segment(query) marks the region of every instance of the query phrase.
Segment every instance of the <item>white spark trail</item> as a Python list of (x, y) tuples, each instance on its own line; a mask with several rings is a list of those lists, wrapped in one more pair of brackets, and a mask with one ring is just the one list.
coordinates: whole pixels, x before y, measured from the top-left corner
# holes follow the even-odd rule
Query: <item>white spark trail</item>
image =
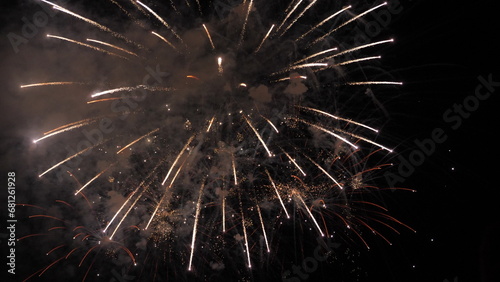
[(138, 138), (122, 148), (115, 154), (119, 154), (126, 149), (143, 139), (148, 136), (160, 130), (158, 128)]
[(193, 226), (193, 232), (191, 244), (191, 251), (189, 263), (188, 271), (191, 271), (192, 267), (192, 261), (194, 253), (196, 236), (198, 223), (200, 211), (201, 209), (201, 201), (203, 193), (203, 191), (205, 183), (203, 182), (200, 188), (196, 208), (194, 225)]
[(297, 16), (294, 19), (283, 31), (280, 35), (280, 37), (284, 35), (292, 26), (292, 25), (296, 23), (296, 21), (304, 15), (306, 11), (310, 9), (317, 1), (318, 0), (312, 0), (309, 5), (304, 8), (304, 10)]
[(246, 228), (244, 215), (243, 210), (241, 210), (242, 222), (244, 234), (246, 250), (248, 263), (248, 267), (251, 268), (251, 265), (250, 254), (248, 241)]
[(299, 0), (297, 3), (289, 12), (285, 17), (281, 24), (278, 27), (276, 31), (277, 32), (279, 31), (286, 21), (291, 15), (298, 7), (302, 2), (302, 0)]
[(87, 187), (94, 181), (107, 171), (110, 168), (117, 163), (115, 162), (110, 165), (105, 169), (100, 172), (94, 177), (85, 184), (78, 190), (76, 191), (74, 195), (76, 196), (77, 195), (83, 190)]
[(270, 253), (270, 249), (269, 245), (265, 228), (264, 222), (262, 217), (261, 212), (259, 205), (256, 205), (258, 213), (261, 223), (262, 228), (265, 241), (267, 249), (267, 252)]
[(244, 22), (241, 33), (240, 34), (240, 38), (238, 43), (238, 47), (240, 47), (243, 41), (246, 30), (246, 28), (248, 20), (249, 15), (253, 4), (253, 0), (250, 0)]
[(365, 81), (363, 82), (347, 82), (346, 85), (403, 85), (403, 83), (402, 82), (388, 81)]
[(177, 51), (177, 48), (170, 42), (165, 38), (159, 34), (153, 31), (151, 33), (159, 38), (166, 43), (172, 48)]
[(310, 33), (318, 28), (336, 16), (349, 9), (353, 6), (350, 5), (346, 7), (333, 14), (315, 26), (295, 40), (296, 42), (300, 40), (306, 36)]
[(311, 111), (322, 114), (337, 120), (340, 120), (357, 125), (368, 129), (377, 133), (380, 131), (376, 129), (366, 125), (362, 123), (357, 122), (350, 119), (348, 119), (333, 115), (329, 113), (322, 111), (318, 109), (308, 107), (300, 106), (295, 106), (298, 108)]
[(177, 39), (179, 39), (180, 42), (183, 42), (182, 38), (181, 38), (169, 24), (155, 12), (150, 8), (146, 5), (139, 1), (135, 1), (147, 10), (161, 22), (164, 26), (168, 28)]
[(121, 51), (133, 56), (137, 57), (139, 56), (135, 53), (125, 49), (109, 43), (93, 39), (91, 39), (87, 38), (86, 40), (90, 42), (92, 42), (104, 45)]
[(301, 195), (297, 192), (295, 194), (299, 199), (304, 206), (305, 209), (308, 213), (311, 218), (315, 224), (322, 237), (324, 237), (325, 236), (319, 225), (311, 212), (304, 201)]
[(109, 51), (81, 42), (71, 39), (65, 37), (48, 34), (47, 35), (48, 38), (53, 38), (65, 41), (76, 44), (82, 46), (101, 52), (109, 55), (114, 56), (127, 60), (129, 60), (129, 59), (125, 57)]
[(327, 176), (337, 185), (338, 185), (340, 189), (343, 189), (343, 186), (332, 176), (322, 167), (312, 159), (309, 156), (305, 155), (303, 155), (307, 158)]
[(274, 28), (275, 26), (275, 24), (273, 24), (267, 33), (264, 37), (263, 39), (255, 51), (255, 53), (258, 53), (261, 48), (266, 40), (267, 39)]
[(171, 166), (167, 174), (162, 183), (162, 185), (164, 185), (172, 171), (174, 167), (177, 163), (181, 156), (188, 147), (194, 138), (196, 136), (194, 135), (192, 136), (191, 136), (185, 145), (177, 156), (175, 160)]
[(250, 127), (252, 129), (259, 140), (264, 147), (267, 152), (269, 157), (272, 157), (273, 155), (258, 132), (255, 128), (251, 123), (249, 119), (243, 114), (242, 114), (244, 118)]
[(334, 48), (333, 48), (318, 52), (305, 58), (304, 58), (293, 63), (292, 65), (296, 65), (297, 64), (308, 60), (321, 55), (334, 51), (338, 50), (338, 48), (336, 47)]
[(341, 140), (355, 149), (358, 149), (358, 146), (354, 144), (345, 138), (331, 131), (320, 126), (304, 120), (296, 118), (291, 117), (290, 119), (306, 124), (322, 131), (335, 137), (336, 138)]
[(266, 172), (271, 183), (275, 191), (282, 206), (282, 207), (284, 210), (288, 219), (290, 218), (290, 216), (286, 208), (285, 207), (284, 203), (282, 199), (274, 182), (270, 174), (266, 168)]
[(77, 84), (81, 85), (85, 83), (79, 82), (44, 82), (42, 83), (37, 83), (22, 85), (19, 87), (22, 88), (36, 87), (45, 86), (55, 86), (72, 85)]
[(126, 91), (129, 92), (141, 89), (149, 91), (170, 91), (173, 89), (171, 88), (159, 87), (155, 86), (143, 85), (139, 85), (135, 86), (123, 87), (112, 89), (107, 90), (92, 94), (91, 97), (93, 98), (105, 95), (113, 94), (118, 92), (122, 92)]
[(293, 158), (282, 148), (280, 146), (280, 148), (283, 152), (289, 159), (297, 168), (303, 175), (305, 178), (306, 174)]
[(366, 48), (382, 44), (394, 42), (394, 39), (387, 39), (389, 40), (384, 40), (371, 43), (359, 46), (346, 50), (343, 51), (327, 57), (322, 58), (316, 61), (316, 62), (320, 62), (324, 61), (346, 54), (356, 51)]
[(333, 33), (352, 22), (381, 7), (387, 5), (387, 2), (385, 2), (368, 10), (356, 16), (345, 22), (336, 28), (332, 30), (320, 37), (313, 41), (309, 46), (309, 47), (316, 44), (317, 43), (328, 37)]

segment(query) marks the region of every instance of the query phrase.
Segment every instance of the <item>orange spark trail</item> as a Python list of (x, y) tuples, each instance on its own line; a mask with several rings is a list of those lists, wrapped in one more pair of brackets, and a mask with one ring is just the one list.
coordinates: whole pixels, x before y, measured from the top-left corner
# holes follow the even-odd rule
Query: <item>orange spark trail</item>
[(60, 245), (50, 250), (50, 251), (45, 254), (48, 255), (54, 251), (67, 245), (63, 244), (61, 245)]
[(212, 38), (208, 29), (205, 24), (202, 24), (203, 27), (206, 33), (210, 43), (213, 50), (215, 50), (215, 48), (214, 44), (212, 40)]
[(79, 265), (79, 267), (81, 266), (88, 255), (91, 251), (97, 247), (99, 246), (95, 246), (93, 247), (87, 251), (87, 252), (83, 258), (82, 259)]

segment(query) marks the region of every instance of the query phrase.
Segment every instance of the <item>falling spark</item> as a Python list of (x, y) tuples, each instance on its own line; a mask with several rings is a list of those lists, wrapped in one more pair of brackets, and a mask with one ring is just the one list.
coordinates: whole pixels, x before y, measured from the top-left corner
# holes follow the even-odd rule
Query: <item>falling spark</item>
[(298, 7), (301, 4), (302, 0), (299, 0), (295, 6), (291, 9), (285, 17), (281, 24), (278, 27), (276, 31), (279, 31), (286, 21), (291, 15)]
[(263, 45), (266, 40), (267, 39), (274, 28), (275, 26), (275, 24), (273, 24), (267, 33), (264, 37), (263, 39), (255, 51), (255, 53), (259, 52), (259, 51)]
[[(114, 230), (110, 237), (110, 240), (112, 240), (112, 239), (119, 228), (125, 219), (126, 217), (127, 219), (128, 215), (133, 208), (139, 200), (140, 199), (141, 199), (143, 194), (142, 192), (130, 206), (128, 210), (126, 212), (122, 217), (121, 219)], [(132, 194), (130, 198), (133, 196)]]
[(33, 140), (33, 143), (37, 143), (40, 141), (55, 135), (72, 130), (78, 128), (88, 125), (97, 121), (97, 119), (87, 119), (75, 123), (71, 123), (74, 125), (68, 126), (63, 126), (63, 128), (58, 130), (52, 131), (49, 132), (51, 133), (46, 133), (43, 137)]
[(110, 168), (116, 163), (114, 163), (110, 165), (105, 169), (100, 172), (94, 177), (90, 180), (78, 190), (76, 191), (74, 195), (76, 196), (77, 195), (88, 186), (94, 181), (98, 178)]
[(326, 63), (305, 63), (307, 64), (296, 65), (285, 68), (280, 71), (273, 73), (270, 75), (274, 75), (286, 72), (293, 70), (306, 68), (313, 67), (326, 67), (329, 65)]
[(251, 123), (249, 119), (243, 114), (243, 116), (247, 123), (254, 132), (257, 137), (261, 143), (264, 147), (267, 152), (269, 157), (272, 157), (273, 155), (270, 150), (269, 150), (267, 146), (258, 132), (255, 128)]
[(281, 36), (282, 36), (291, 28), (293, 24), (295, 24), (297, 20), (303, 16), (305, 12), (311, 8), (317, 1), (318, 0), (312, 0), (309, 5), (304, 8), (304, 10), (297, 16), (294, 19), (283, 31), (280, 35)]
[(202, 24), (203, 27), (205, 31), (210, 42), (211, 46), (213, 50), (215, 49), (214, 42), (213, 44), (212, 38), (208, 29), (205, 24)]
[(208, 128), (207, 128), (206, 132), (208, 133), (210, 130), (215, 119), (215, 116), (213, 116), (209, 122)]
[(246, 30), (246, 28), (248, 20), (249, 15), (253, 4), (253, 0), (249, 0), (251, 1), (249, 2), (247, 12), (245, 17), (243, 26), (242, 30), (240, 34), (240, 40), (239, 38), (238, 48), (242, 44)]
[(319, 169), (327, 176), (337, 185), (338, 185), (340, 189), (343, 189), (343, 186), (332, 176), (322, 167), (312, 159), (309, 156), (305, 155), (303, 155), (307, 158)]
[(377, 133), (380, 131), (378, 130), (361, 123), (348, 119), (333, 115), (329, 113), (313, 108), (300, 106), (295, 106), (298, 108), (307, 110), (319, 113), (335, 119), (338, 120), (340, 120), (353, 124), (366, 128)]
[(385, 2), (368, 10), (356, 16), (345, 22), (336, 28), (325, 34), (312, 42), (309, 46), (315, 45), (317, 43), (321, 41), (335, 32), (341, 28), (356, 20), (377, 9), (388, 4)]
[(334, 47), (336, 48), (333, 48), (318, 52), (314, 54), (300, 60), (293, 63), (293, 65), (303, 62), (318, 56), (334, 51), (338, 50), (338, 48)]
[(174, 167), (177, 163), (181, 156), (188, 147), (194, 138), (196, 136), (194, 135), (192, 136), (191, 136), (183, 148), (177, 156), (175, 160), (171, 166), (166, 176), (162, 182), (162, 185), (164, 185), (172, 171)]
[(246, 250), (248, 263), (248, 267), (251, 268), (251, 265), (250, 254), (248, 241), (246, 228), (244, 214), (242, 209), (241, 213), (242, 219), (243, 230), (244, 232), (245, 244)]
[(110, 101), (123, 99), (120, 97), (114, 97), (112, 98), (108, 98), (93, 100), (87, 102), (87, 104), (92, 104), (96, 103)]
[(266, 168), (266, 172), (271, 183), (277, 195), (282, 207), (285, 212), (288, 219), (290, 218), (290, 215), (288, 213), (287, 209), (286, 209), (281, 197), (275, 184), (274, 181), (271, 176), (267, 169)]
[(290, 155), (282, 148), (281, 149), (283, 152), (289, 159), (297, 168), (303, 175), (305, 178), (306, 174), (302, 169)]
[(116, 32), (115, 32), (109, 28), (89, 19), (84, 17), (69, 10), (63, 7), (50, 2), (45, 0), (40, 0), (50, 5), (52, 5), (53, 9), (63, 12), (81, 20), (82, 20), (100, 29), (103, 31), (107, 32), (114, 36), (114, 37), (119, 38), (138, 47), (142, 49), (144, 48), (143, 46), (134, 42), (133, 42), (124, 36)]
[(227, 232), (226, 231), (226, 212), (225, 214), (226, 206), (226, 198), (224, 193), (222, 193), (222, 225), (223, 233)]
[(159, 34), (153, 31), (151, 33), (159, 38), (169, 45), (169, 46), (175, 50), (177, 50), (177, 48), (170, 42), (165, 38)]
[(351, 136), (355, 138), (357, 138), (364, 141), (379, 147), (380, 148), (387, 151), (391, 153), (393, 152), (393, 149), (388, 148), (382, 145), (364, 137), (354, 134), (350, 132), (345, 131), (340, 129), (335, 129), (340, 132)]
[(201, 201), (203, 193), (204, 184), (205, 185), (203, 181), (199, 192), (196, 208), (194, 225), (193, 226), (193, 232), (191, 244), (191, 251), (189, 263), (188, 271), (191, 271), (192, 267), (192, 261), (194, 253), (196, 235), (198, 222), (201, 206)]
[(67, 38), (59, 36), (47, 34), (48, 39), (49, 38), (53, 38), (58, 39), (79, 45), (98, 51), (109, 55), (118, 57), (123, 59), (128, 60), (127, 58), (122, 56), (108, 51), (85, 43), (74, 40)]
[(92, 42), (104, 45), (121, 51), (133, 56), (137, 57), (139, 56), (135, 53), (125, 49), (109, 43), (93, 39), (86, 38), (88, 39), (85, 40)]
[(69, 85), (80, 84), (84, 84), (80, 82), (45, 82), (43, 83), (38, 83), (22, 85), (19, 87), (22, 88), (36, 87), (45, 86), (56, 86)]
[(179, 41), (183, 42), (182, 38), (177, 34), (169, 24), (156, 13), (150, 8), (146, 5), (139, 1), (135, 1), (146, 9), (154, 16), (166, 27), (170, 30), (175, 37), (179, 39)]
[(329, 65), (328, 69), (329, 68), (333, 68), (339, 66), (343, 66), (349, 64), (361, 62), (371, 60), (379, 59), (382, 57), (380, 56), (370, 56), (372, 57), (367, 57), (350, 60), (336, 64), (332, 65)]
[(90, 147), (88, 147), (67, 158), (56, 164), (45, 171), (38, 176), (41, 177), (50, 171), (54, 169), (68, 161), (90, 150), (91, 150), (99, 145), (103, 144), (101, 143), (100, 143)]
[(296, 42), (300, 40), (306, 36), (310, 33), (318, 28), (336, 16), (352, 7), (351, 5), (350, 5), (346, 7), (333, 14), (315, 26), (295, 40)]
[(363, 49), (374, 46), (382, 44), (394, 42), (394, 39), (390, 39), (386, 40), (378, 41), (376, 42), (367, 44), (355, 47), (338, 53), (318, 60), (318, 62), (323, 61), (329, 60), (329, 59), (340, 56), (346, 54)]
[(341, 140), (355, 149), (358, 149), (358, 146), (354, 144), (345, 138), (331, 131), (320, 126), (306, 121), (301, 119), (291, 117), (290, 119), (293, 120), (298, 121), (305, 124), (309, 125), (324, 132), (333, 136), (336, 138)]
[(238, 184), (236, 169), (235, 160), (234, 155), (232, 155), (232, 165), (233, 171), (234, 181), (234, 185), (237, 186)]
[(143, 139), (149, 136), (154, 133), (159, 131), (159, 128), (157, 128), (142, 136), (133, 141), (118, 151), (116, 154), (119, 154), (126, 149)]
[(265, 241), (267, 249), (267, 252), (270, 253), (270, 249), (269, 245), (265, 228), (264, 223), (261, 212), (259, 205), (256, 205), (258, 213), (262, 228), (263, 232), (263, 234)]
[(345, 83), (348, 85), (403, 85), (403, 83), (402, 82), (386, 81), (367, 81), (363, 82), (351, 82)]
[(303, 205), (305, 210), (306, 210), (313, 221), (321, 235), (323, 237), (325, 236), (319, 225), (308, 207), (307, 206), (302, 197), (298, 192), (296, 192), (294, 193), (301, 202)]
[(136, 85), (138, 86), (127, 87), (123, 87), (112, 89), (107, 90), (92, 94), (91, 97), (93, 98), (105, 95), (107, 95), (125, 91), (129, 92), (137, 90), (142, 89), (149, 91), (169, 91), (173, 89), (169, 88), (159, 87), (144, 85)]
[(275, 131), (277, 133), (279, 133), (279, 131), (273, 123), (267, 118), (261, 115), (261, 117), (265, 119), (271, 126)]
[[(133, 196), (138, 190), (141, 186), (140, 186), (133, 191), (121, 206), (120, 208), (115, 214), (112, 219), (111, 219), (103, 230), (102, 233), (106, 233), (108, 228), (109, 228), (118, 215), (120, 214), (123, 209), (127, 204)], [(114, 236), (114, 233), (113, 234)]]

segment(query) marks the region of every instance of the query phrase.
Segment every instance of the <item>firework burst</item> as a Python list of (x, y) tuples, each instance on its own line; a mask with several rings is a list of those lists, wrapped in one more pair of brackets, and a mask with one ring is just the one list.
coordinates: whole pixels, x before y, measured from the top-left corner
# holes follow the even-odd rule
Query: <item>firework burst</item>
[[(105, 82), (101, 80), (30, 82), (20, 87), (27, 91), (47, 87), (78, 87), (88, 92), (82, 103), (86, 109), (79, 119), (48, 131), (34, 139), (35, 146), (50, 146), (51, 140), (77, 145), (77, 150), (40, 170), (40, 179), (69, 170), (75, 181), (75, 197), (93, 198), (96, 203), (87, 202), (98, 218), (92, 230), (79, 226), (71, 229), (64, 219), (54, 218), (47, 213), (36, 215), (65, 223), (54, 228), (76, 232), (74, 240), (91, 243), (75, 247), (58, 244), (47, 252), (63, 254), (30, 277), (46, 275), (63, 260), (80, 253), (78, 266), (87, 265), (81, 276), (95, 275), (95, 253), (108, 258), (120, 251), (127, 255), (129, 264), (142, 266), (142, 277), (155, 278), (169, 268), (174, 273), (187, 272), (199, 275), (226, 267), (249, 269), (267, 264), (261, 259), (264, 251), (268, 259), (277, 256), (281, 227), (296, 222), (314, 235), (341, 240), (344, 235), (370, 249), (366, 234), (370, 232), (390, 244), (389, 238), (384, 233), (404, 224), (388, 214), (383, 206), (373, 201), (381, 189), (372, 182), (376, 171), (387, 165), (377, 160), (393, 151), (381, 142), (376, 120), (367, 118), (377, 111), (362, 105), (367, 103), (356, 96), (368, 87), (392, 88), (402, 83), (388, 79), (368, 79), (362, 65), (382, 59), (379, 55), (365, 55), (380, 46), (394, 42), (390, 38), (363, 45), (346, 48), (341, 39), (349, 40), (349, 27), (378, 9), (384, 9), (385, 2), (370, 7), (340, 6), (318, 18), (304, 20), (307, 16), (319, 11), (323, 1), (292, 1), (283, 7), (254, 0), (238, 1), (221, 13), (214, 4), (199, 1), (170, 1), (166, 7), (150, 1), (109, 1), (117, 13), (131, 23), (130, 31), (123, 31), (77, 13), (68, 6), (41, 0), (65, 17), (70, 17), (76, 23), (89, 26), (99, 39), (48, 33), (47, 40), (56, 41), (58, 48), (75, 47), (91, 59), (98, 57), (111, 78)], [(69, 164), (76, 159), (82, 159), (77, 169)], [(100, 251), (104, 241), (111, 251)], [(385, 76), (382, 72), (372, 75), (377, 78)]]

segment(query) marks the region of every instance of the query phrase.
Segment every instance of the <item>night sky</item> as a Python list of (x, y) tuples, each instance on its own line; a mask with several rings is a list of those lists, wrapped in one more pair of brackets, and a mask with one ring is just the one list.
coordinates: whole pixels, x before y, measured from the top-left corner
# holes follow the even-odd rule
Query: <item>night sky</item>
[[(492, 1), (400, 1), (400, 12), (393, 14), (383, 29), (373, 31), (376, 39), (395, 38), (395, 43), (376, 50), (382, 55), (382, 66), (391, 76), (405, 83), (398, 90), (382, 97), (381, 102), (390, 116), (383, 129), (384, 141), (396, 150), (385, 161), (394, 164), (374, 180), (383, 186), (390, 181), (397, 187), (413, 189), (418, 192), (399, 191), (385, 193), (383, 200), (390, 214), (415, 229), (416, 233), (399, 225), (399, 235), (390, 232), (391, 246), (371, 235), (369, 242), (373, 247), (369, 252), (360, 244), (343, 244), (338, 248), (355, 256), (338, 256), (346, 260), (342, 265), (336, 260), (320, 263), (306, 280), (297, 279), (292, 281), (411, 281), (417, 282), (474, 281), (489, 282), (500, 281), (500, 225), (497, 187), (498, 159), (497, 143), (498, 116), (495, 112), (499, 104), (500, 78), (498, 31), (500, 27)], [(14, 47), (9, 40), (8, 33), (22, 34), (23, 17), (29, 18), (42, 8), (31, 1), (17, 1), (13, 3), (2, 3), (0, 52), (1, 56), (0, 144), (2, 191), (2, 226), (7, 225), (7, 173), (14, 170), (17, 176), (16, 201), (43, 204), (56, 199), (46, 191), (65, 191), (54, 187), (54, 182), (38, 180), (37, 174), (46, 166), (35, 162), (54, 154), (60, 143), (43, 153), (37, 152), (31, 144), (32, 138), (51, 126), (44, 125), (44, 114), (75, 102), (70, 96), (52, 103), (50, 90), (42, 93), (20, 91), (19, 86), (29, 74), (42, 79), (51, 78), (51, 71), (66, 80), (79, 71), (76, 66), (69, 69), (53, 60), (60, 54), (66, 62), (78, 55), (78, 51), (61, 55), (52, 43), (46, 43), (43, 38), (45, 33), (56, 29), (55, 24), (66, 24), (63, 30), (78, 33), (86, 23), (61, 14), (56, 15), (27, 42)], [(280, 281), (280, 275), (303, 261), (303, 256), (311, 255), (317, 246), (314, 235), (301, 235), (309, 240), (297, 256), (297, 245), (292, 236), (283, 236), (278, 245), (285, 255), (278, 256), (279, 263), (287, 255), (289, 260), (278, 268), (264, 267), (241, 281)], [(31, 268), (36, 240), (27, 246), (17, 245), (16, 262), (19, 271), (15, 276), (8, 274), (5, 265), (8, 247), (7, 232), (2, 228), (0, 240), (3, 260), (1, 277), (8, 277), (7, 281), (21, 281), (44, 265)], [(24, 218), (27, 214), (19, 208), (16, 212), (18, 219), (16, 232), (18, 237), (35, 232), (37, 227)], [(242, 270), (232, 270), (227, 266), (223, 274), (205, 275), (200, 280), (238, 281)], [(81, 11), (99, 1), (70, 1)], [(83, 73), (92, 76), (92, 63), (75, 57), (89, 69)], [(58, 119), (71, 120), (51, 113), (47, 122), (54, 124)], [(94, 13), (106, 23), (113, 21), (95, 8)], [(47, 48), (44, 59), (37, 57), (37, 50)], [(176, 278), (197, 281), (195, 277), (182, 275)], [(73, 194), (60, 192), (56, 197), (61, 198)], [(102, 264), (101, 269), (112, 269), (112, 265)], [(50, 281), (50, 277), (41, 278), (31, 281)], [(82, 281), (80, 272), (72, 281)], [(349, 274), (346, 269), (356, 269), (356, 274)], [(103, 64), (94, 68), (114, 68)], [(168, 277), (161, 281), (177, 281)]]

